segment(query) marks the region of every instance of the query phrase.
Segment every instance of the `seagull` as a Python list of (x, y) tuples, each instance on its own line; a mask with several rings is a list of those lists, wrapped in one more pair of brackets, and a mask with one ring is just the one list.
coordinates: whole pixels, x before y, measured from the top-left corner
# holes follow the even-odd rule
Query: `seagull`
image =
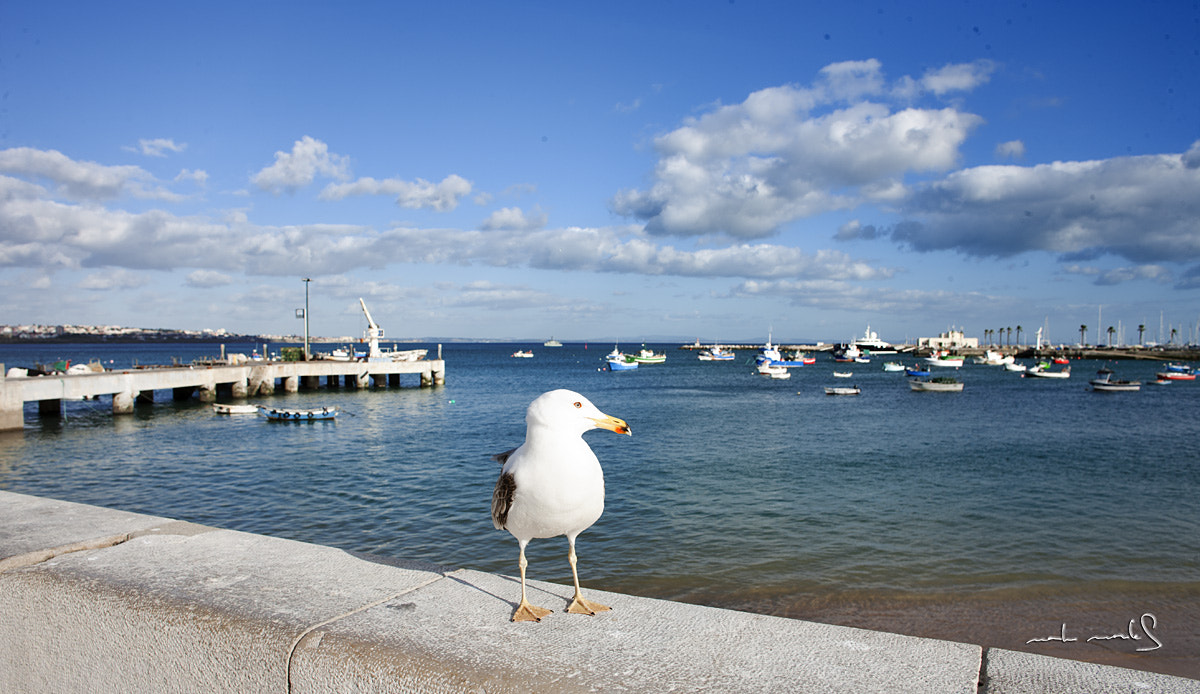
[(631, 430), (624, 420), (604, 414), (582, 395), (568, 390), (554, 390), (541, 395), (529, 405), (526, 415), (527, 430), (525, 442), (517, 448), (491, 457), (504, 466), (494, 489), (491, 509), (494, 528), (508, 530), (520, 543), (519, 565), (521, 582), (521, 597), (511, 621), (539, 621), (553, 610), (531, 605), (526, 598), (526, 547), (531, 539), (566, 535), (569, 545), (568, 560), (572, 570), (575, 594), (566, 612), (591, 615), (611, 608), (584, 599), (580, 589), (575, 548), (575, 538), (595, 522), (603, 512), (604, 500), (603, 472), (597, 458), (581, 436), (589, 430), (599, 428), (631, 436)]

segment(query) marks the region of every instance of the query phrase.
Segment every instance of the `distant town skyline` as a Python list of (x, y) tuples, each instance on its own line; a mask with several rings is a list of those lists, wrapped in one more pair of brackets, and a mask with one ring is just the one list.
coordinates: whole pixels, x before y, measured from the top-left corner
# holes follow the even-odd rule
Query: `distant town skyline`
[(657, 340), (851, 340), (869, 326), (887, 341), (903, 342), (957, 328), (972, 336), (1020, 325), (1029, 340), (1040, 325), (1054, 343), (1107, 341), (1110, 326), (1128, 343), (1145, 324), (1147, 341), (1195, 340), (1200, 318), (1200, 6), (1180, 4), (836, 4), (741, 2), (556, 4), (309, 2), (280, 5), (221, 1), (195, 4), (6, 3), (0, 9), (0, 288), (6, 323), (173, 326), (266, 335), (301, 334), (295, 310), (308, 305), (313, 335), (358, 337), (366, 328), (360, 296), (391, 340), (444, 336), (464, 339)]

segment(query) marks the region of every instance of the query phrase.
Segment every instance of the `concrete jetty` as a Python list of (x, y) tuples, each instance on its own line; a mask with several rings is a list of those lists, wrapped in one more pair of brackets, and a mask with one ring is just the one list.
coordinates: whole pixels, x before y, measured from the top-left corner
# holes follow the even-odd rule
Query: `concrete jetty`
[(520, 584), (512, 577), (353, 553), (327, 547), (192, 524), (176, 520), (0, 491), (0, 691), (25, 693), (91, 691), (156, 692), (520, 692), (651, 691), (924, 692), (974, 694), (1080, 692), (1200, 692), (1200, 681), (972, 645), (759, 615), (591, 590), (588, 595), (614, 608), (593, 617), (565, 614), (571, 587), (530, 581), (531, 599), (556, 610), (540, 623), (510, 623)]
[(0, 430), (22, 429), (24, 403), (37, 401), (40, 414), (52, 416), (60, 414), (63, 399), (93, 399), (103, 396), (111, 397), (113, 414), (131, 413), (137, 401), (153, 401), (155, 391), (170, 390), (174, 399), (179, 400), (197, 396), (204, 402), (214, 402), (219, 395), (236, 398), (273, 394), (278, 387), (286, 392), (317, 388), (323, 378), (327, 386), (350, 385), (365, 389), (373, 385), (399, 387), (403, 374), (418, 374), (421, 387), (443, 384), (445, 379), (445, 361), (439, 358), (408, 361), (381, 360), (344, 362), (334, 361), (271, 361), (240, 364), (129, 369), (80, 374), (64, 374), (30, 377), (7, 378), (0, 364)]

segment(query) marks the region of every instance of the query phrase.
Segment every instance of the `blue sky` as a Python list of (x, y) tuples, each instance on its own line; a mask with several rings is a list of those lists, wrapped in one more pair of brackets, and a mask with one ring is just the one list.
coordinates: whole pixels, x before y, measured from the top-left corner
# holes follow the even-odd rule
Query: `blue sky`
[(904, 341), (958, 327), (979, 338), (989, 329), (1048, 326), (1053, 341), (1076, 342), (1080, 325), (1122, 327), (1129, 343), (1145, 323), (1148, 341), (1175, 327), (1183, 338), (1200, 324), (1200, 9), (1194, 4), (736, 2), (487, 3), (4, 3), (0, 8), (0, 323), (68, 323), (296, 334), (308, 276), (313, 334), (359, 336), (366, 326), (357, 299), (362, 296), (389, 337), (762, 340), (849, 339), (869, 325), (887, 340)]

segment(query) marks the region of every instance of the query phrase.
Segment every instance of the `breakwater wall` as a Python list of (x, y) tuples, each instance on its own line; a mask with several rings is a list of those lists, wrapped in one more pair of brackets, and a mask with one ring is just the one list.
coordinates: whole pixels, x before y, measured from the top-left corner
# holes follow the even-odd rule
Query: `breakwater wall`
[(530, 600), (556, 610), (540, 623), (510, 623), (520, 584), (511, 577), (352, 553), (322, 546), (197, 525), (165, 518), (0, 491), (0, 692), (477, 692), (604, 691), (977, 692), (1198, 692), (1200, 681), (965, 644), (786, 619), (590, 590), (588, 594), (614, 610), (592, 617), (564, 613), (573, 591), (569, 586), (530, 581)]

